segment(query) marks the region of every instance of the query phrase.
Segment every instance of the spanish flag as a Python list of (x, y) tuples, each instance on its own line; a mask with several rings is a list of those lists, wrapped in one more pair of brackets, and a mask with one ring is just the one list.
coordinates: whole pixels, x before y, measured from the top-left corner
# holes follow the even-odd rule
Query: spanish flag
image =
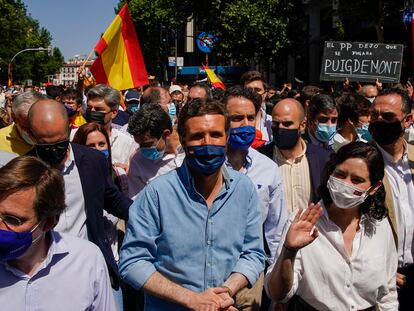
[(99, 57), (95, 60), (90, 69), (97, 83), (107, 84), (118, 90), (124, 90), (149, 84), (148, 77), (140, 47), (131, 16), (128, 10), (128, 4), (125, 4), (101, 38), (95, 47), (95, 51)]
[(218, 77), (214, 72), (213, 70), (208, 67), (210, 66), (203, 65), (203, 67), (211, 84), (214, 88), (220, 88), (224, 90), (225, 90), (225, 86), (224, 84)]

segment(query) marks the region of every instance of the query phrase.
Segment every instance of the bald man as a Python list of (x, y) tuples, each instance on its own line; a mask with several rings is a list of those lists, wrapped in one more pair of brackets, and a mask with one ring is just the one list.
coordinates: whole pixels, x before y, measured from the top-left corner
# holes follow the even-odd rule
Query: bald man
[(111, 278), (112, 286), (117, 290), (119, 286), (118, 269), (110, 245), (104, 231), (103, 220), (103, 210), (120, 218), (127, 219), (129, 206), (133, 202), (120, 193), (113, 183), (105, 156), (99, 151), (80, 145), (69, 143), (69, 126), (67, 114), (63, 105), (56, 101), (47, 99), (39, 101), (32, 105), (29, 111), (29, 131), (36, 144), (31, 154), (40, 158), (61, 172), (65, 183), (65, 197), (66, 209), (61, 215), (55, 230), (62, 233), (67, 233), (93, 242), (100, 248), (105, 258)]
[(305, 113), (302, 106), (299, 101), (290, 98), (282, 100), (275, 105), (272, 112), (272, 127), (274, 142), (257, 149), (275, 161), (281, 170), (284, 181), (284, 187), (285, 203), (290, 213), (300, 208), (306, 209), (309, 203), (320, 201), (316, 191), (320, 184), (320, 177), (325, 164), (328, 160), (331, 152), (323, 148), (316, 145), (306, 143), (301, 136), (304, 132), (306, 127), (306, 122)]

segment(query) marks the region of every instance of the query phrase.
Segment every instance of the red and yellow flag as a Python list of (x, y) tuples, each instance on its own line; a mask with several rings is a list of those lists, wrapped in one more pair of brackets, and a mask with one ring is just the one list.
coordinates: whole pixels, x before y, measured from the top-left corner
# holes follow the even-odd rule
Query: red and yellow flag
[(124, 90), (149, 84), (147, 72), (139, 43), (132, 20), (128, 10), (128, 4), (125, 4), (101, 38), (95, 47), (95, 51), (99, 57), (95, 60), (90, 69), (97, 83), (107, 84), (118, 90)]
[(224, 90), (225, 90), (225, 86), (224, 84), (218, 77), (214, 72), (213, 70), (208, 67), (210, 66), (203, 65), (203, 67), (211, 84), (214, 88), (220, 88)]

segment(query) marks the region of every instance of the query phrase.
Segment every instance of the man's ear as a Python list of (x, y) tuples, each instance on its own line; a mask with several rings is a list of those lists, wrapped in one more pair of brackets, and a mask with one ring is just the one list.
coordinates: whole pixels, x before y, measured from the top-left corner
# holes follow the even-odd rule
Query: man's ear
[(299, 126), (299, 132), (302, 133), (305, 131), (307, 124), (307, 119), (305, 116), (304, 118), (301, 122)]
[(163, 130), (162, 136), (165, 140), (166, 139), (171, 135), (171, 131), (169, 129), (164, 129), (166, 130)]
[(111, 112), (110, 110), (111, 116), (111, 120), (115, 119), (118, 114), (118, 110), (112, 110)]
[(410, 112), (405, 118), (404, 123), (404, 128), (406, 129), (412, 125), (413, 123), (413, 116)]
[(42, 227), (42, 231), (47, 232), (53, 229), (57, 224), (59, 220), (59, 215), (58, 215), (54, 217), (48, 217), (45, 222), (43, 226)]

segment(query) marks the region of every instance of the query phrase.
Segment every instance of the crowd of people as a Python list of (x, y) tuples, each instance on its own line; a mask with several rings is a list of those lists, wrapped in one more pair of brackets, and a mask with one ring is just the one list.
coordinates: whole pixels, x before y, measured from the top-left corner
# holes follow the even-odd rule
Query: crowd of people
[(50, 85), (43, 89), (14, 87), (0, 94), (0, 304), (11, 310), (321, 310), (412, 310), (414, 286), (413, 236), (414, 232), (414, 135), (412, 107), (413, 85), (356, 84), (347, 81), (337, 90), (311, 85), (296, 87), (287, 82), (280, 90), (267, 84), (260, 72), (250, 70), (241, 76), (240, 83), (223, 91), (198, 82), (190, 86), (174, 85), (163, 87), (155, 81), (143, 88), (120, 92), (107, 85), (99, 84), (83, 89), (82, 79), (76, 89)]

